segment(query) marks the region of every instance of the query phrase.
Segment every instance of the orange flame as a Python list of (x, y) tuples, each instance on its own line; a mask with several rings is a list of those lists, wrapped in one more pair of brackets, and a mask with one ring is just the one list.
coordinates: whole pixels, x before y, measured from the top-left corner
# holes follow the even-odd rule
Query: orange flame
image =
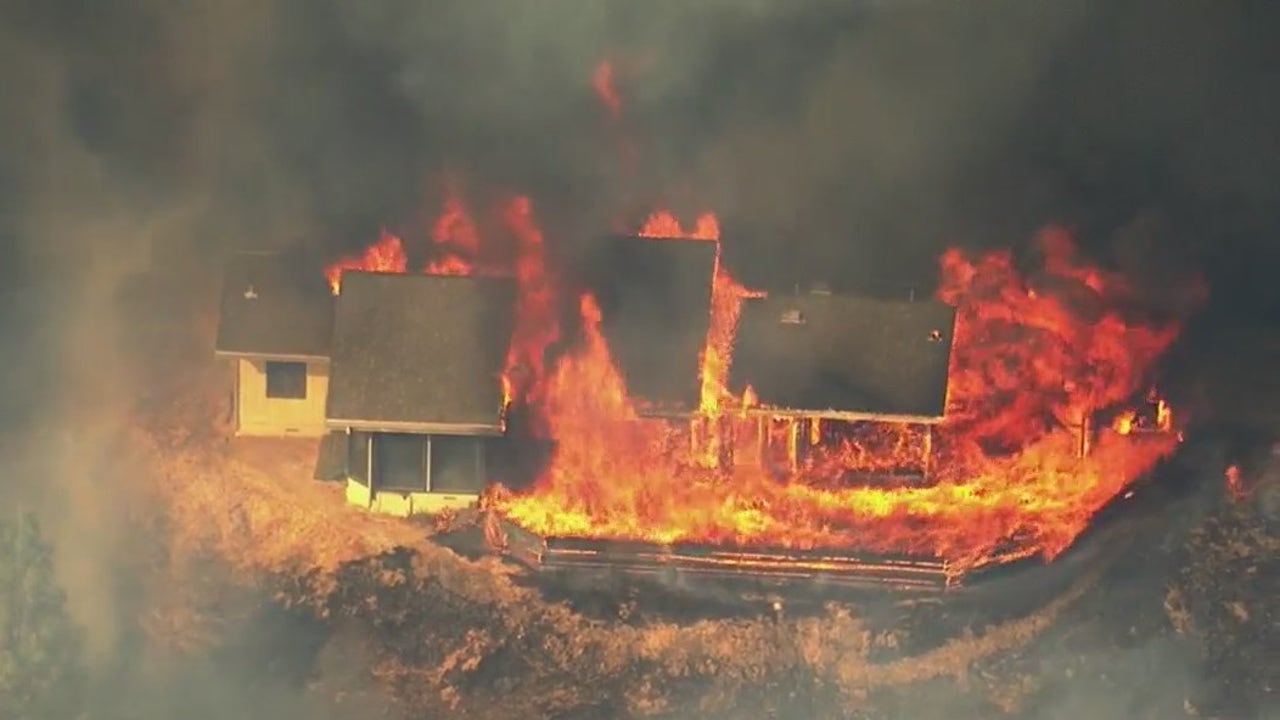
[[(498, 509), (526, 528), (543, 534), (778, 545), (794, 547), (849, 546), (884, 552), (930, 553), (949, 559), (957, 569), (1037, 554), (1051, 557), (1069, 545), (1097, 511), (1178, 444), (1174, 434), (1127, 435), (1107, 427), (1099, 431), (1087, 456), (1079, 453), (1081, 426), (1090, 413), (1126, 399), (1141, 385), (1146, 367), (1175, 337), (1177, 328), (1126, 323), (1114, 310), (1084, 315), (1070, 303), (1074, 287), (1111, 299), (1121, 289), (1120, 278), (1071, 262), (1062, 246), (1054, 246), (1043, 272), (1066, 286), (1029, 293), (1006, 252), (970, 260), (956, 250), (944, 255), (940, 296), (957, 306), (958, 318), (952, 366), (949, 421), (931, 432), (888, 424), (815, 450), (804, 463), (797, 462), (803, 445), (840, 431), (827, 423), (818, 431), (798, 418), (766, 423), (738, 416), (727, 418), (734, 438), (755, 436), (766, 454), (784, 454), (785, 461), (737, 464), (729, 471), (702, 460), (708, 444), (687, 442), (690, 429), (638, 417), (598, 329), (599, 310), (588, 296), (582, 299), (584, 339), (551, 373), (545, 407), (556, 451), (537, 484), (526, 494), (504, 496)], [(856, 467), (892, 470), (921, 453), (933, 453), (931, 484), (912, 486), (854, 485), (841, 481), (842, 472)], [(647, 235), (671, 237), (680, 228), (668, 214), (657, 214), (645, 228)], [(742, 404), (756, 402), (749, 391)]]
[(622, 108), (622, 100), (615, 87), (614, 80), (614, 69), (611, 62), (604, 60), (597, 65), (592, 76), (592, 84), (596, 95), (612, 116), (620, 115)]
[(656, 210), (646, 220), (638, 233), (640, 237), (674, 239), (679, 238), (709, 240), (718, 241), (720, 234), (717, 216), (713, 213), (703, 213), (696, 219), (694, 228), (688, 231), (684, 230), (681, 223), (671, 212), (664, 210)]
[[(484, 245), (476, 224), (456, 190), (450, 188), (440, 213), (432, 223), (430, 232), (432, 259), (422, 268), (425, 275), (469, 275), (479, 272), (494, 275), (514, 275), (518, 286), (515, 324), (501, 380), (505, 407), (515, 402), (528, 403), (536, 400), (546, 373), (544, 357), (547, 348), (559, 335), (554, 291), (545, 269), (543, 236), (534, 219), (531, 200), (522, 196), (514, 197), (500, 210), (503, 225), (516, 241), (509, 267), (481, 267), (479, 263)], [(341, 272), (347, 269), (404, 273), (409, 266), (401, 238), (385, 232), (360, 254), (342, 258), (325, 269), (325, 275), (335, 295), (339, 293)]]
[(718, 218), (714, 213), (706, 212), (698, 216), (692, 229), (686, 230), (676, 216), (667, 210), (657, 210), (650, 214), (638, 232), (639, 237), (659, 239), (690, 239), (711, 241), (717, 243), (713, 267), (710, 320), (707, 338), (700, 356), (700, 397), (698, 414), (690, 428), (696, 461), (705, 467), (717, 467), (723, 454), (723, 440), (715, 427), (724, 407), (734, 401), (728, 389), (728, 375), (732, 350), (743, 299), (762, 294), (747, 289), (736, 281), (722, 265)]
[[(540, 397), (545, 373), (544, 357), (548, 348), (560, 336), (555, 294), (545, 266), (543, 234), (534, 220), (531, 201), (526, 197), (517, 197), (508, 204), (503, 213), (504, 222), (517, 240), (514, 267), (518, 288), (515, 327), (508, 350), (504, 375), (519, 394), (518, 399), (526, 405), (535, 406)], [(542, 419), (535, 415), (535, 423)]]
[[(492, 507), (533, 532), (549, 535), (811, 547), (851, 547), (871, 551), (932, 554), (947, 559), (957, 570), (1036, 554), (1049, 559), (1067, 547), (1102, 506), (1120, 494), (1178, 444), (1173, 415), (1164, 399), (1152, 396), (1154, 432), (1132, 432), (1143, 422), (1138, 411), (1122, 410), (1111, 425), (1092, 431), (1093, 414), (1114, 411), (1148, 381), (1148, 369), (1180, 332), (1176, 325), (1139, 321), (1127, 312), (1133, 294), (1123, 277), (1081, 262), (1069, 232), (1052, 226), (1038, 235), (1043, 265), (1035, 276), (1020, 277), (1007, 251), (970, 256), (956, 249), (943, 253), (938, 298), (957, 308), (947, 403), (947, 419), (938, 427), (747, 415), (746, 408), (763, 409), (750, 386), (736, 399), (725, 389), (741, 302), (753, 292), (733, 280), (721, 262), (717, 217), (706, 212), (687, 230), (670, 211), (653, 212), (639, 233), (649, 238), (690, 238), (717, 242), (710, 325), (701, 360), (701, 396), (697, 414), (688, 425), (640, 417), (600, 329), (601, 311), (591, 294), (577, 297), (582, 329), (573, 348), (549, 367), (543, 357), (558, 334), (553, 287), (529, 200), (518, 197), (503, 209), (503, 225), (517, 240), (511, 268), (521, 289), (503, 383), (504, 398), (535, 409), (555, 450), (532, 488), (517, 495), (495, 487), (485, 494)], [(428, 272), (474, 272), (483, 246), (461, 202), (451, 195), (430, 236), (441, 256), (428, 265)], [(404, 272), (404, 250), (398, 238), (386, 234), (362, 255), (341, 260), (325, 271), (335, 293), (344, 267)], [(595, 92), (615, 122), (622, 108), (611, 63), (603, 62), (592, 76)], [(890, 481), (864, 479), (867, 472), (886, 474)], [(894, 480), (914, 471), (922, 481)]]
[(1233, 500), (1237, 501), (1247, 496), (1238, 465), (1229, 465), (1224, 472), (1224, 480), (1228, 496)]
[(1127, 435), (1132, 431), (1137, 420), (1137, 412), (1134, 410), (1124, 410), (1114, 419), (1112, 427), (1118, 434)]
[(384, 230), (377, 241), (371, 244), (360, 254), (344, 257), (325, 268), (325, 276), (334, 295), (340, 294), (341, 274), (345, 269), (381, 272), (404, 273), (407, 267), (407, 258), (400, 238)]
[(431, 238), (438, 253), (424, 268), (425, 274), (444, 275), (468, 275), (473, 272), (480, 249), (480, 238), (477, 229), (460, 197), (452, 189), (446, 197), (442, 211), (433, 224), (431, 231)]

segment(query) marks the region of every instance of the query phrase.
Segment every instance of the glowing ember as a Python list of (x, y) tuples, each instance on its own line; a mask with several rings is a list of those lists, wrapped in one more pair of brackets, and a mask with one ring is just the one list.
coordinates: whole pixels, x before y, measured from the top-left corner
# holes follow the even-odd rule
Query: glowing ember
[(1224, 480), (1228, 496), (1233, 500), (1239, 501), (1247, 496), (1244, 484), (1242, 480), (1240, 471), (1238, 465), (1229, 465), (1224, 472)]

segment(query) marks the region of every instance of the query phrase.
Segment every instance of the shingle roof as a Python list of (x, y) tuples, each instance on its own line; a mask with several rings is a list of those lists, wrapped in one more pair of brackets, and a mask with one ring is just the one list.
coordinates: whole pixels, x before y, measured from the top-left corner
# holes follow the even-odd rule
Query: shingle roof
[(492, 434), (502, 432), (503, 398), (501, 376), (512, 329), (516, 287), (513, 280), (498, 278), (347, 272), (343, 276), (342, 292), (337, 301), (326, 415), (330, 427), (450, 434)]
[(232, 257), (225, 268), (219, 320), (215, 349), (217, 353), (229, 355), (258, 355), (290, 357), (328, 357), (333, 318), (333, 300), (321, 273), (284, 255), (259, 253), (239, 253)]
[(657, 411), (687, 412), (697, 407), (699, 391), (699, 359), (709, 326), (712, 279), (716, 249), (715, 243), (701, 240), (612, 237), (601, 240), (591, 249), (579, 271), (580, 278), (597, 299), (602, 314), (601, 329), (616, 362), (626, 379), (629, 392), (645, 408)]
[(746, 301), (742, 313), (730, 373), (731, 390), (741, 394), (749, 383), (762, 404), (812, 415), (927, 420), (940, 419), (944, 413), (955, 310), (935, 301), (908, 302), (824, 294), (796, 296), (774, 296)]

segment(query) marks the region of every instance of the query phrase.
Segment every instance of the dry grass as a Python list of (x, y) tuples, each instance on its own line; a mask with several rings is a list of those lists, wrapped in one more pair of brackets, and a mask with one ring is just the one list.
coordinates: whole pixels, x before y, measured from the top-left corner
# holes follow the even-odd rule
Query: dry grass
[[(699, 717), (732, 709), (735, 717), (762, 716), (763, 707), (738, 712), (742, 698), (818, 686), (832, 687), (839, 713), (864, 705), (876, 689), (910, 687), (906, 694), (934, 679), (951, 679), (959, 687), (983, 682), (975, 666), (1020, 648), (1047, 630), (1096, 580), (1086, 576), (1055, 601), (1028, 616), (954, 640), (926, 653), (888, 662), (872, 661), (872, 651), (896, 639), (873, 632), (851, 607), (834, 605), (811, 617), (631, 624), (594, 621), (513, 582), (511, 566), (492, 558), (471, 561), (428, 541), (426, 528), (414, 522), (373, 515), (344, 503), (340, 487), (310, 479), (316, 444), (297, 440), (230, 440), (227, 433), (229, 375), (211, 356), (216, 292), (199, 308), (172, 302), (188, 293), (162, 289), (137, 312), (151, 321), (134, 324), (149, 331), (127, 343), (138, 349), (139, 407), (121, 415), (132, 424), (121, 432), (121, 457), (126, 456), (137, 494), (160, 511), (155, 525), (169, 575), (145, 623), (152, 637), (182, 653), (211, 642), (220, 630), (215, 613), (201, 611), (207, 600), (192, 579), (210, 556), (231, 567), (240, 583), (256, 583), (266, 575), (308, 575), (311, 594), (300, 599), (328, 612), (345, 566), (400, 547), (413, 551), (408, 572), (378, 571), (368, 583), (378, 590), (345, 607), (363, 633), (372, 625), (385, 626), (370, 652), (376, 676), (428, 716), (539, 717), (611, 702), (619, 712), (643, 718), (683, 710)], [(1259, 551), (1256, 538), (1226, 534), (1223, 551), (1207, 552), (1170, 605), (1172, 613), (1205, 616), (1213, 567), (1223, 563), (1246, 564), (1241, 556)], [(991, 713), (1018, 713), (1023, 697), (1035, 690), (1022, 679), (988, 688)], [(509, 683), (498, 687), (473, 683), (489, 664), (514, 656)], [(1232, 597), (1254, 622), (1266, 614), (1245, 599)], [(1238, 353), (1224, 354), (1222, 377), (1235, 376)], [(1222, 622), (1238, 622), (1239, 612), (1229, 610), (1212, 616)], [(1202, 620), (1183, 629), (1194, 634), (1207, 624)], [(471, 609), (467, 613), (447, 612), (449, 604)]]
[[(311, 479), (316, 441), (228, 438), (225, 373), (212, 363), (166, 389), (169, 401), (153, 404), (125, 435), (150, 491), (162, 504), (170, 565), (176, 578), (211, 555), (230, 566), (243, 583), (254, 583), (265, 575), (307, 577), (308, 595), (289, 599), (309, 603), (321, 614), (330, 611), (343, 567), (402, 547), (413, 552), (409, 572), (380, 571), (367, 581), (378, 590), (341, 610), (380, 625), (408, 624), (394, 631), (395, 653), (385, 647), (375, 675), (419, 707), (480, 717), (508, 717), (511, 707), (525, 707), (530, 718), (608, 702), (635, 717), (651, 716), (696, 706), (703, 713), (721, 711), (780, 678), (806, 678), (830, 688), (848, 708), (862, 704), (869, 691), (941, 678), (965, 679), (975, 662), (1021, 647), (1043, 632), (1094, 580), (1087, 577), (1054, 602), (1030, 616), (950, 642), (925, 654), (881, 664), (868, 659), (874, 648), (894, 645), (895, 636), (872, 633), (849, 607), (833, 605), (817, 617), (708, 620), (693, 623), (653, 622), (641, 626), (595, 621), (512, 581), (512, 567), (496, 558), (467, 559), (428, 540), (428, 530), (421, 523), (372, 514), (344, 503), (341, 486)], [(183, 614), (180, 599), (149, 622), (184, 649), (217, 629)], [(527, 677), (517, 677), (498, 691), (471, 682), (487, 663), (514, 656), (523, 660)], [(442, 600), (475, 610), (465, 621), (403, 620), (423, 607)], [(406, 661), (404, 647), (425, 660)]]
[(275, 572), (293, 570), (334, 571), (340, 564), (401, 547), (418, 547), (426, 543), (423, 527), (399, 519), (374, 515), (344, 503), (341, 486), (313, 481), (310, 477), (315, 442), (289, 439), (271, 440), (232, 440), (222, 453), (182, 451), (172, 454), (155, 449), (157, 480), (166, 487), (173, 546), (180, 553), (216, 548), (220, 555), (240, 570)]
[[(425, 668), (390, 656), (377, 666), (377, 675), (395, 688), (412, 688), (412, 695), (443, 710), (484, 702), (460, 689), (467, 675), (530, 635), (540, 638), (535, 652), (540, 676), (558, 678), (559, 682), (544, 682), (538, 706), (548, 710), (577, 707), (604, 691), (598, 678), (614, 678), (629, 713), (642, 716), (667, 712), (672, 701), (664, 687), (687, 678), (708, 679), (701, 703), (708, 710), (729, 702), (743, 689), (798, 672), (823, 679), (854, 705), (875, 688), (908, 684), (940, 677), (963, 678), (975, 662), (1022, 646), (1044, 631), (1094, 580), (1087, 577), (1058, 600), (1034, 614), (976, 635), (959, 638), (923, 655), (881, 664), (867, 659), (874, 645), (893, 645), (895, 637), (872, 634), (848, 607), (832, 606), (821, 616), (781, 620), (707, 620), (690, 624), (659, 622), (638, 626), (593, 621), (512, 582), (511, 567), (495, 558), (469, 560), (429, 541), (420, 523), (372, 514), (344, 503), (340, 486), (311, 480), (315, 441), (252, 439), (164, 443), (142, 431), (131, 438), (150, 456), (154, 479), (166, 503), (171, 545), (177, 559), (214, 552), (250, 580), (262, 573), (313, 573), (310, 599), (321, 613), (342, 565), (403, 547), (415, 553), (410, 575), (382, 572), (376, 580), (384, 589), (426, 593), (425, 583), (436, 584), (461, 602), (485, 609), (488, 626), (443, 633), (428, 625), (410, 630), (423, 636), (417, 641), (436, 647), (438, 660)], [(363, 611), (372, 617), (389, 611), (372, 596)], [(566, 689), (564, 693), (544, 693), (551, 686)]]

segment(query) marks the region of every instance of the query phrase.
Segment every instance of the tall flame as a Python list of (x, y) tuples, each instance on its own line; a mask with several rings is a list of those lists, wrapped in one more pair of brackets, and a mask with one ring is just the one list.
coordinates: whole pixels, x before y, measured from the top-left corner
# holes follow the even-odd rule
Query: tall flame
[[(559, 329), (555, 295), (544, 261), (544, 239), (535, 219), (530, 198), (517, 195), (500, 208), (501, 225), (515, 239), (514, 251), (506, 264), (491, 267), (482, 263), (483, 239), (460, 194), (452, 186), (444, 199), (440, 213), (431, 224), (429, 235), (428, 261), (422, 269), (426, 275), (470, 275), (480, 273), (487, 275), (514, 276), (517, 284), (517, 302), (514, 308), (515, 328), (508, 349), (501, 383), (505, 405), (517, 402), (527, 404), (536, 401), (545, 380), (546, 370), (544, 358), (547, 349), (558, 337)], [(403, 240), (384, 231), (379, 238), (360, 253), (339, 259), (325, 269), (325, 275), (335, 295), (340, 292), (341, 273), (345, 270), (357, 270), (403, 273), (409, 269)]]
[(724, 450), (722, 439), (715, 427), (726, 405), (734, 402), (728, 388), (728, 375), (733, 344), (744, 298), (762, 294), (748, 289), (734, 279), (722, 263), (718, 217), (714, 213), (706, 212), (698, 216), (692, 229), (686, 230), (676, 216), (667, 210), (657, 210), (650, 214), (638, 232), (639, 237), (659, 239), (692, 239), (715, 242), (715, 251), (711, 288), (710, 319), (706, 341), (700, 355), (700, 395), (698, 411), (689, 429), (696, 463), (709, 468), (718, 466)]
[(462, 200), (455, 190), (451, 189), (447, 195), (441, 212), (433, 224), (430, 235), (436, 251), (424, 269), (425, 274), (446, 275), (469, 275), (474, 271), (481, 245), (479, 233)]
[(384, 230), (378, 240), (366, 247), (360, 254), (343, 257), (326, 268), (325, 275), (334, 296), (340, 293), (342, 271), (350, 269), (383, 272), (404, 273), (407, 267), (407, 257), (405, 253), (402, 240), (398, 237)]
[[(750, 386), (739, 399), (728, 394), (727, 380), (742, 301), (754, 293), (733, 279), (722, 262), (718, 218), (706, 212), (688, 229), (668, 211), (653, 212), (637, 234), (654, 239), (698, 239), (716, 243), (709, 330), (701, 355), (700, 406), (688, 425), (641, 417), (600, 330), (601, 310), (591, 294), (575, 296), (581, 329), (573, 348), (549, 365), (545, 354), (559, 335), (555, 287), (529, 199), (517, 197), (501, 208), (501, 225), (515, 240), (515, 253), (502, 267), (480, 267), (483, 239), (458, 196), (451, 193), (431, 231), (429, 273), (501, 273), (514, 275), (520, 293), (502, 386), (506, 399), (529, 406), (555, 450), (532, 487), (520, 493), (493, 492), (493, 508), (533, 532), (555, 535), (813, 547), (852, 547), (882, 552), (932, 554), (948, 559), (958, 569), (1035, 555), (1051, 558), (1070, 544), (1096, 513), (1178, 444), (1174, 417), (1163, 397), (1150, 396), (1151, 419), (1125, 406), (1150, 381), (1149, 368), (1180, 332), (1176, 325), (1145, 320), (1131, 311), (1134, 293), (1122, 277), (1082, 262), (1067, 231), (1048, 227), (1038, 237), (1042, 266), (1030, 278), (1019, 275), (1007, 251), (972, 255), (953, 249), (943, 254), (937, 298), (957, 308), (945, 422), (935, 427), (771, 417)], [(385, 232), (365, 253), (339, 260), (325, 272), (336, 294), (343, 268), (404, 272), (408, 265), (401, 240)], [(615, 131), (623, 108), (612, 63), (596, 67), (591, 83)], [(898, 474), (923, 462), (928, 484), (850, 482), (850, 470)], [(623, 171), (629, 168), (630, 144), (619, 137)], [(1092, 425), (1097, 413), (1111, 413), (1111, 424)]]
[[(524, 196), (513, 199), (504, 209), (503, 216), (505, 223), (517, 239), (514, 267), (518, 288), (515, 327), (508, 350), (504, 374), (524, 405), (535, 407), (540, 399), (545, 372), (545, 356), (549, 347), (560, 335), (555, 293), (545, 264), (543, 234), (535, 222), (531, 201)], [(541, 423), (541, 415), (533, 415), (534, 423)], [(541, 430), (540, 425), (535, 425), (535, 430)]]
[[(1102, 427), (1088, 454), (1080, 453), (1081, 421), (1090, 412), (1127, 399), (1141, 386), (1148, 363), (1174, 339), (1176, 327), (1125, 323), (1112, 308), (1094, 316), (1072, 305), (1072, 292), (1080, 286), (1109, 299), (1122, 290), (1120, 279), (1050, 253), (1043, 273), (1067, 285), (1032, 292), (1014, 271), (1008, 253), (990, 253), (973, 259), (955, 250), (943, 255), (940, 297), (957, 306), (958, 318), (952, 367), (951, 420), (925, 435), (905, 427), (885, 426), (860, 439), (842, 441), (783, 473), (765, 463), (738, 465), (727, 471), (699, 458), (683, 427), (639, 418), (597, 326), (600, 311), (588, 296), (581, 303), (585, 337), (552, 371), (545, 407), (556, 452), (531, 492), (501, 498), (499, 509), (524, 527), (545, 534), (780, 545), (793, 547), (850, 546), (885, 552), (931, 553), (950, 559), (958, 569), (1037, 554), (1052, 558), (1082, 531), (1093, 514), (1177, 445), (1172, 433), (1135, 437)], [(842, 468), (870, 465), (889, 468), (932, 445), (934, 485), (913, 487), (847, 486), (838, 481)], [(794, 422), (774, 421), (767, 428), (791, 454), (803, 437)], [(664, 216), (646, 227), (647, 234), (671, 237), (680, 229)], [(726, 419), (736, 432), (751, 422), (735, 414)], [(824, 437), (835, 430), (824, 425), (809, 432)], [(1047, 236), (1059, 243), (1063, 235), (1052, 230)]]

